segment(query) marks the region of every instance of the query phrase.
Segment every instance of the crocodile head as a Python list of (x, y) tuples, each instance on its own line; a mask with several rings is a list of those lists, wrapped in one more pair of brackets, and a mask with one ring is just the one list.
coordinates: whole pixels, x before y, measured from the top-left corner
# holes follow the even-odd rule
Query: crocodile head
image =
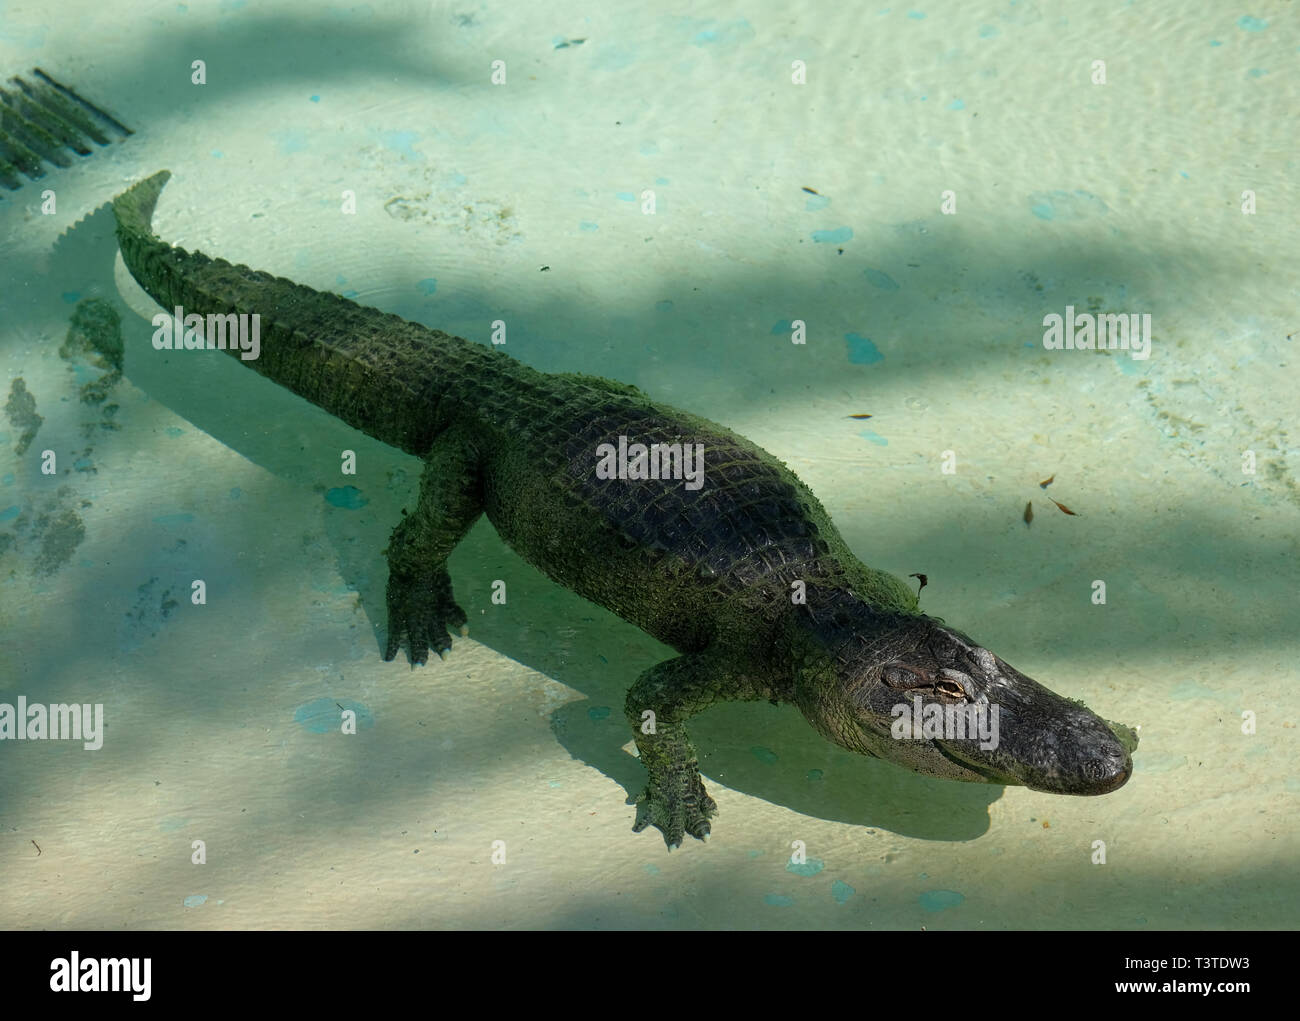
[(1119, 789), (1131, 775), (1136, 736), (1128, 727), (1108, 723), (1078, 702), (1057, 695), (952, 628), (925, 616), (884, 615), (868, 610), (854, 631), (871, 637), (846, 638), (843, 614), (832, 628), (834, 641), (823, 626), (816, 629), (823, 655), (813, 657), (818, 667), (802, 672), (796, 686), (797, 700), (809, 720), (830, 739), (848, 749), (884, 758), (923, 774), (955, 780), (1023, 786), (1050, 793), (1098, 796)]

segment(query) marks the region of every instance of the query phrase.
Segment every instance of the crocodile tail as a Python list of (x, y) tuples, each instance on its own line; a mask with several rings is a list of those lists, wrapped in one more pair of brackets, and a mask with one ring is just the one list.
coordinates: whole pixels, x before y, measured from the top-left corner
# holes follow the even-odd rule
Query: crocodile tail
[(424, 455), (450, 412), (446, 396), (464, 393), (473, 400), (476, 390), (507, 371), (502, 364), (511, 360), (447, 334), (272, 275), (167, 244), (154, 234), (151, 221), (159, 193), (171, 174), (164, 170), (132, 186), (113, 200), (119, 246), (127, 268), (139, 285), (170, 314), (177, 307), (204, 318), (210, 331), (216, 319), (233, 326), (244, 317), (257, 324), (257, 351), (217, 344), (256, 371), (375, 438), (413, 454)]
[(155, 235), (152, 228), (152, 218), (161, 190), (171, 176), (170, 170), (163, 170), (141, 181), (113, 199), (112, 206), (116, 222), (116, 234), (123, 259), (132, 276), (148, 294), (165, 307), (170, 308), (173, 297), (171, 293), (162, 293), (161, 283), (170, 276), (158, 264), (170, 247)]
[(151, 223), (156, 203), (163, 187), (171, 176), (170, 170), (161, 170), (150, 177), (137, 183), (114, 199), (112, 204), (117, 222), (117, 233), (120, 244), (135, 238), (154, 238)]

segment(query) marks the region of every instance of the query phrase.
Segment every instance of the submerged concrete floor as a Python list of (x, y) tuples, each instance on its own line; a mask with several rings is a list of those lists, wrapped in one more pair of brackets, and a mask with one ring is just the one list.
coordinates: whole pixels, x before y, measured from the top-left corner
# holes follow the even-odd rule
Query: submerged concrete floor
[[(1, 199), (0, 383), (21, 379), (42, 422), (22, 455), (23, 416), (0, 426), (0, 701), (102, 703), (104, 746), (0, 741), (0, 925), (7, 927), (1291, 928), (1297, 924), (1297, 570), (1296, 352), (1294, 83), (1275, 73), (1296, 47), (1266, 16), (1236, 19), (1211, 4), (1156, 7), (930, 4), (921, 12), (791, 14), (777, 4), (718, 4), (693, 17), (596, 14), (577, 4), (451, 10), (162, 6), (8, 3), (0, 48), (7, 74), (43, 65), (137, 129), (130, 140)], [(719, 813), (712, 838), (669, 854), (655, 831), (633, 836), (627, 796), (643, 782), (621, 713), (624, 688), (668, 650), (531, 571), (482, 523), (451, 561), (472, 631), (443, 662), (417, 669), (380, 660), (386, 533), (414, 497), (419, 463), (367, 439), (225, 358), (151, 349), (150, 304), (124, 275), (102, 213), (61, 243), (56, 238), (125, 185), (164, 166), (174, 171), (155, 218), (161, 236), (485, 342), (493, 320), (508, 324), (507, 351), (542, 369), (606, 374), (735, 428), (786, 461), (812, 486), (864, 561), (902, 574), (927, 573), (924, 605), (1055, 690), (1142, 730), (1134, 779), (1116, 794), (1092, 800), (930, 780), (831, 748), (790, 707), (721, 706), (692, 728)], [(102, 405), (80, 400), (101, 371), (58, 354), (76, 307), (95, 297), (122, 314), (127, 372)], [(1043, 317), (1067, 310), (1152, 315), (1151, 356), (1043, 349)], [(338, 732), (338, 706), (357, 713), (356, 735)], [(206, 61), (207, 86), (187, 81), (191, 60)], [(57, 214), (39, 214), (44, 187), (57, 189)], [(808, 84), (790, 85), (791, 61), (805, 61)], [(807, 323), (807, 344), (790, 344), (791, 321)], [(57, 453), (58, 475), (40, 473), (45, 449)]]

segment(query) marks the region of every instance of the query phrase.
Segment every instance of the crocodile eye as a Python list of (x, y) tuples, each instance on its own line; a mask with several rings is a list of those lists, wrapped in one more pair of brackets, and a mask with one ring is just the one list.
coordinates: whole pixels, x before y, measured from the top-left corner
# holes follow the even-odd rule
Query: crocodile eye
[(1093, 780), (1100, 780), (1105, 776), (1106, 772), (1105, 768), (1099, 760), (1095, 759), (1090, 759), (1084, 764), (1083, 771), (1086, 777)]
[(965, 700), (966, 693), (963, 687), (955, 682), (948, 680), (937, 680), (934, 686), (936, 695), (943, 696), (960, 700)]

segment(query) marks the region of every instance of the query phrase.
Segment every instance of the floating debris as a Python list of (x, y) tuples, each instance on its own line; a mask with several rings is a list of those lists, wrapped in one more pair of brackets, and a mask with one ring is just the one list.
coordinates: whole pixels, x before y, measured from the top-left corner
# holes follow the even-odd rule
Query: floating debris
[(1055, 477), (1054, 474), (1042, 482), (1039, 483), (1040, 488), (1045, 490), (1054, 480)]
[(1052, 499), (1052, 502), (1064, 513), (1071, 516), (1078, 516), (1076, 513), (1058, 501)]
[(1023, 520), (1027, 527), (1031, 525), (1033, 519), (1032, 502), (1027, 502), (1023, 515)]

